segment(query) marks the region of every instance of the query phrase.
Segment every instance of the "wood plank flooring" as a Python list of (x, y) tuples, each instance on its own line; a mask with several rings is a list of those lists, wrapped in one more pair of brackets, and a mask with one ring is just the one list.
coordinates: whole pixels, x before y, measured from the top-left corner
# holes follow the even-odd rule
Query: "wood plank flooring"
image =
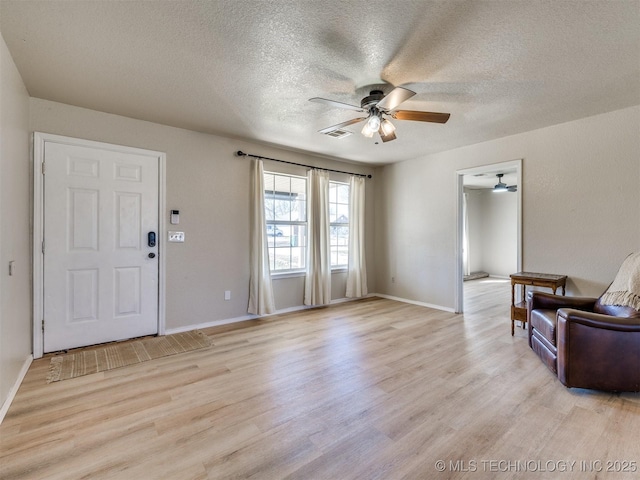
[(465, 283), (465, 315), (458, 315), (377, 297), (206, 330), (214, 345), (209, 349), (164, 358), (124, 368), (50, 384), (44, 382), (50, 358), (34, 361), (0, 429), (0, 479), (358, 479), (533, 478), (537, 479), (638, 478), (640, 466), (640, 395), (565, 389), (529, 349), (525, 330), (518, 328), (512, 338), (509, 319), (510, 287), (508, 281), (484, 279)]

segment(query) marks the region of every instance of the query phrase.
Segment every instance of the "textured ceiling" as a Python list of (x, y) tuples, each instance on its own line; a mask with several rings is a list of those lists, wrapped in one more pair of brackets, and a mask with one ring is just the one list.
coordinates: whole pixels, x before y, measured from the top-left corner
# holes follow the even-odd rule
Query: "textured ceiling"
[[(404, 1), (351, 0), (85, 1), (0, 1), (0, 29), (31, 96), (198, 131), (226, 135), (352, 161), (385, 164), (551, 125), (640, 103), (640, 0)], [(312, 97), (323, 97), (357, 105), (368, 92), (367, 85), (382, 81), (412, 89), (418, 94), (401, 105), (403, 109), (452, 113), (447, 125), (395, 120), (398, 140), (384, 144), (360, 135), (361, 124), (347, 128), (355, 134), (339, 139), (317, 133), (319, 129), (356, 117), (358, 113), (307, 101)]]

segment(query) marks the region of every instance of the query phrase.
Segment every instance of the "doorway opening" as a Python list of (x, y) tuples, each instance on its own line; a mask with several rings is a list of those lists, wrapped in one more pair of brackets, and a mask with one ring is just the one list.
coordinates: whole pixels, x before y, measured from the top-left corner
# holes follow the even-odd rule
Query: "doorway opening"
[(521, 237), (522, 159), (492, 164), (457, 171), (457, 208), (456, 275), (455, 310), (459, 313), (464, 311), (465, 282), (483, 278), (492, 279), (501, 284), (507, 283), (510, 274), (520, 271), (522, 266)]

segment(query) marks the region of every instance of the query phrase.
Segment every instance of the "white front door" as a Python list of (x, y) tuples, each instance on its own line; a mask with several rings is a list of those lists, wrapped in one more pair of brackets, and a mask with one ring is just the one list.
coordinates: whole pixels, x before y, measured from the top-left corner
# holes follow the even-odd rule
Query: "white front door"
[[(44, 222), (43, 271), (44, 352), (49, 352), (158, 333), (158, 219), (159, 205), (158, 196), (159, 174), (158, 157), (112, 150), (95, 146), (72, 145), (47, 141), (44, 145)], [(155, 246), (150, 239), (150, 232), (155, 236)]]

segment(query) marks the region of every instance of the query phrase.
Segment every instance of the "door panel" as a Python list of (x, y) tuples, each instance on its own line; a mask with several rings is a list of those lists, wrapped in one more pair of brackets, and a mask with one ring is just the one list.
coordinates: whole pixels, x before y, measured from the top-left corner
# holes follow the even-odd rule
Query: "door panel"
[[(47, 142), (45, 146), (44, 209), (44, 351), (48, 352), (158, 333), (158, 246), (148, 247), (147, 232), (158, 232), (158, 158), (141, 154), (116, 152), (106, 149)], [(149, 258), (149, 253), (155, 253), (154, 258)]]

